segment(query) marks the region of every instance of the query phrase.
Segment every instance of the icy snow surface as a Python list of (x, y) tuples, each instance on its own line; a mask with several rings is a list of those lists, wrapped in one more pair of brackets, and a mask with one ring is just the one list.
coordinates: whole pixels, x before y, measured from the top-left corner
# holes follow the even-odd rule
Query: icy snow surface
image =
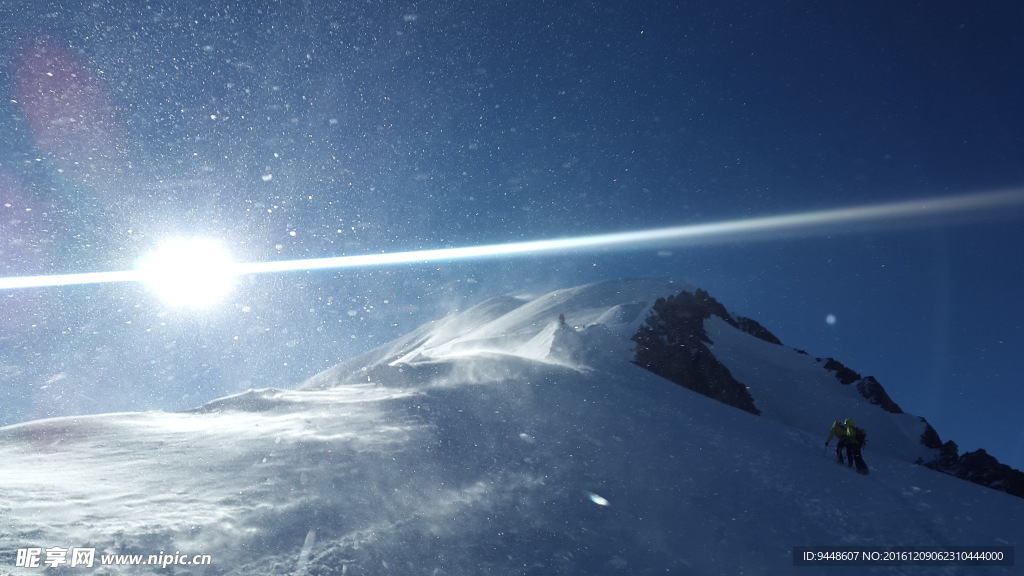
[[(402, 339), (333, 368), (294, 390), (259, 389), (219, 400), (187, 413), (126, 413), (37, 421), (0, 429), (0, 574), (295, 574), (303, 542), (311, 542), (305, 572), (315, 575), (400, 574), (633, 574), (761, 575), (794, 574), (1011, 574), (1012, 568), (851, 567), (822, 569), (792, 566), (792, 547), (811, 545), (1015, 545), (1024, 515), (1024, 501), (916, 466), (920, 424), (914, 416), (887, 414), (835, 380), (814, 358), (755, 339), (714, 318), (706, 323), (712, 351), (752, 393), (763, 416), (755, 416), (697, 395), (630, 364), (631, 336), (655, 299), (689, 287), (658, 280), (629, 280), (578, 287), (531, 299), (500, 297), (420, 328)], [(111, 566), (46, 572), (14, 567), (17, 548), (95, 547), (98, 553), (212, 555), (210, 567)], [(870, 432), (865, 454), (873, 474), (863, 477), (835, 464), (822, 445), (833, 418), (855, 416)]]

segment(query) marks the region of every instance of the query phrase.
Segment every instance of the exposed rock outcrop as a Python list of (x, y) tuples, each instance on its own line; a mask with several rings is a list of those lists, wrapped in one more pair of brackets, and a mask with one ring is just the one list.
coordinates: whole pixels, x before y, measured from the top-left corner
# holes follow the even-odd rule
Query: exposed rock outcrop
[(703, 321), (715, 314), (736, 326), (735, 321), (725, 308), (706, 292), (699, 289), (694, 293), (682, 292), (677, 295), (657, 299), (651, 313), (632, 339), (637, 345), (634, 359), (635, 363), (669, 380), (701, 394), (754, 414), (760, 414), (746, 386), (736, 380), (725, 366), (718, 361), (706, 345), (711, 342), (704, 329)]
[(872, 376), (863, 377), (858, 373), (833, 358), (828, 358), (824, 365), (826, 369), (834, 372), (837, 380), (844, 385), (856, 384), (857, 391), (872, 404), (877, 405), (887, 412), (899, 414), (904, 412), (891, 398), (879, 382)]
[[(634, 363), (680, 385), (714, 399), (755, 414), (761, 414), (745, 384), (736, 380), (727, 368), (717, 360), (708, 345), (713, 343), (704, 328), (704, 320), (716, 315), (736, 328), (772, 344), (781, 344), (780, 340), (755, 321), (733, 315), (705, 291), (698, 289), (693, 292), (686, 291), (656, 301), (648, 318), (632, 338), (636, 345)], [(943, 442), (936, 431), (922, 418), (926, 428), (920, 439), (921, 445), (939, 451), (934, 460), (918, 462), (934, 470), (1019, 497), (1024, 497), (1024, 473), (1000, 462), (982, 449), (960, 455), (956, 442)], [(842, 386), (854, 385), (860, 395), (886, 412), (899, 415), (904, 412), (874, 377), (862, 375), (833, 358), (819, 359), (825, 369), (832, 372)]]
[(942, 443), (938, 434), (925, 420), (926, 428), (921, 440), (923, 445), (939, 449), (939, 455), (934, 461), (922, 462), (926, 467), (981, 485), (1008, 493), (1024, 499), (1024, 473), (1000, 462), (982, 449), (960, 455), (958, 445), (951, 440)]

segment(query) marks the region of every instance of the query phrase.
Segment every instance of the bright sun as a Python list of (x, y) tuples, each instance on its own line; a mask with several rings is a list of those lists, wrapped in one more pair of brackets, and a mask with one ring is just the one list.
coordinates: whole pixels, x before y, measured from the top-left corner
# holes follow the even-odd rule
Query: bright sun
[(196, 238), (183, 238), (169, 241), (161, 245), (140, 262), (139, 269), (144, 281), (167, 303), (175, 307), (205, 308), (221, 300), (231, 289), (234, 283), (234, 261), (222, 244), (216, 240)]

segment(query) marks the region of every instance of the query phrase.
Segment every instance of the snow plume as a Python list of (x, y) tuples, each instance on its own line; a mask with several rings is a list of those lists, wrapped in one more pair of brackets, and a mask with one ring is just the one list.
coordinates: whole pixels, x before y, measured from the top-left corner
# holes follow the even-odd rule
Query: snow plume
[[(35, 575), (40, 569), (17, 566), (17, 550), (92, 546), (100, 553), (158, 554), (162, 551), (212, 555), (211, 567), (174, 566), (175, 575), (260, 576), (300, 573), (319, 576), (374, 574), (739, 574), (764, 575), (817, 573), (793, 564), (794, 546), (1016, 545), (1024, 501), (915, 465), (920, 453), (920, 419), (874, 406), (815, 359), (750, 335), (716, 316), (705, 320), (709, 351), (749, 388), (763, 414), (755, 416), (680, 387), (632, 363), (629, 341), (658, 296), (676, 293), (680, 284), (647, 280), (604, 283), (555, 292), (529, 301), (499, 298), (437, 322), (317, 376), (295, 390), (255, 390), (222, 399), (185, 413), (124, 413), (38, 421), (0, 429), (0, 503), (5, 521), (0, 537), (0, 574)], [(822, 443), (834, 414), (855, 415), (871, 435), (865, 454), (872, 474), (864, 477), (837, 465)], [(161, 566), (98, 566), (74, 569), (75, 575), (167, 575)], [(916, 574), (922, 569), (860, 566), (828, 569), (829, 574)], [(963, 567), (930, 567), (928, 574), (965, 574)], [(985, 575), (1011, 574), (1010, 567), (988, 567)]]

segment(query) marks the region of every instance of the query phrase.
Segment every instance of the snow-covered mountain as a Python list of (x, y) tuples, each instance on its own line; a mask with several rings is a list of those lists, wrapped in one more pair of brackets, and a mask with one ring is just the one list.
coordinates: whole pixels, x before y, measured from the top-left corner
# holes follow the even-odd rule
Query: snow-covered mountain
[[(1024, 500), (916, 465), (939, 455), (920, 441), (930, 428), (918, 417), (882, 409), (875, 385), (840, 384), (835, 365), (752, 335), (752, 323), (724, 314), (701, 318), (700, 344), (749, 391), (760, 416), (723, 404), (668, 381), (634, 363), (634, 336), (658, 299), (693, 287), (663, 280), (624, 280), (562, 290), (534, 298), (499, 297), (424, 326), (397, 341), (330, 369), (294, 389), (250, 390), (185, 413), (128, 413), (43, 420), (0, 429), (0, 574), (304, 574), (327, 576), (367, 574), (923, 574), (1011, 574), (1011, 567), (796, 567), (794, 546), (1014, 546), (1019, 539)], [(865, 457), (873, 472), (865, 477), (835, 464), (832, 451), (821, 446), (833, 418), (853, 417), (870, 432)], [(28, 550), (38, 549), (42, 566), (50, 549), (95, 549), (94, 567), (22, 568)], [(209, 566), (99, 565), (106, 554), (185, 558), (208, 553)]]

